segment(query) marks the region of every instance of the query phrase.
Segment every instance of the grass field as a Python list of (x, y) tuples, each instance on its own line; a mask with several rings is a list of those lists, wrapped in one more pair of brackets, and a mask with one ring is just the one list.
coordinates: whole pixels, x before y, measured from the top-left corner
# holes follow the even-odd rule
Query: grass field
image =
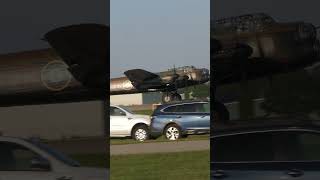
[[(110, 144), (113, 145), (129, 144), (144, 143), (161, 142), (170, 142), (163, 136), (160, 137), (156, 139), (146, 140), (148, 141), (142, 142), (136, 141), (130, 138), (111, 138), (110, 140)], [(209, 135), (207, 134), (203, 135), (190, 135), (186, 138), (182, 138), (177, 141), (185, 141), (202, 140), (209, 140)]]
[(209, 163), (210, 155), (209, 151), (199, 151), (197, 152), (189, 152), (169, 153), (155, 154), (135, 155), (131, 155), (111, 156), (110, 163), (111, 167), (110, 172), (111, 176), (110, 180), (162, 180), (173, 179), (196, 180), (209, 180), (209, 173), (210, 165)]

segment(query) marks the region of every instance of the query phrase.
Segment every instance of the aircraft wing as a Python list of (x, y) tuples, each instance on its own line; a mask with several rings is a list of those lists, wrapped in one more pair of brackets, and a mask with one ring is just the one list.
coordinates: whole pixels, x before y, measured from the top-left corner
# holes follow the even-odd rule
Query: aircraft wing
[(161, 83), (159, 75), (146, 71), (142, 69), (133, 69), (131, 70), (125, 71), (124, 73), (126, 76), (136, 88), (142, 85), (145, 85), (146, 82), (152, 80), (159, 80), (159, 84)]
[(45, 34), (44, 38), (53, 48), (62, 59), (69, 67), (69, 70), (73, 76), (85, 86), (92, 88), (105, 88), (108, 83), (108, 75), (109, 70), (108, 66), (110, 58), (109, 54), (110, 50), (110, 45), (109, 41), (110, 37), (109, 32), (109, 27), (104, 25), (96, 24), (81, 24), (77, 25), (74, 25), (58, 28), (51, 31)]

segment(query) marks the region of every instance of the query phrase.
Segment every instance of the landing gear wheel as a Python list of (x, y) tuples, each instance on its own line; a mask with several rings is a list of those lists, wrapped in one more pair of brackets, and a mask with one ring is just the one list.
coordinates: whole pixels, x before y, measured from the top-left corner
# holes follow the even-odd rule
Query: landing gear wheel
[(165, 93), (164, 95), (163, 93), (162, 100), (165, 104), (166, 103), (173, 101), (172, 98), (171, 94), (167, 93)]
[(170, 124), (172, 125), (168, 125), (165, 130), (164, 133), (164, 134), (166, 138), (167, 139), (172, 141), (179, 140), (177, 139), (181, 138), (181, 132), (180, 128), (176, 125), (174, 124)]
[(181, 95), (175, 92), (173, 93), (167, 93), (163, 94), (162, 99), (162, 100), (164, 103), (168, 103), (174, 101), (181, 101), (182, 99)]
[(139, 125), (133, 129), (132, 133), (131, 137), (132, 135), (132, 138), (138, 141), (142, 142), (148, 139), (149, 139), (149, 131), (147, 126), (145, 125)]
[(228, 110), (224, 104), (219, 102), (213, 102), (213, 108), (212, 106), (213, 112), (213, 123), (220, 123), (224, 124), (229, 122), (228, 121), (230, 120), (230, 115)]

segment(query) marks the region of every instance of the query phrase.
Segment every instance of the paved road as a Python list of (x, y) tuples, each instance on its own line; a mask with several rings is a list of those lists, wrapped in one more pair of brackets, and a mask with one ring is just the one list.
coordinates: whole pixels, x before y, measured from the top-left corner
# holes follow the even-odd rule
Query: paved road
[(107, 141), (105, 138), (94, 138), (90, 139), (73, 140), (67, 141), (59, 141), (47, 143), (49, 144), (49, 146), (53, 147), (53, 148), (63, 152), (63, 153), (70, 154), (92, 154), (99, 153), (103, 154), (104, 153), (109, 154), (108, 142)]
[(137, 154), (154, 153), (176, 152), (193, 151), (210, 150), (210, 144), (209, 140), (200, 140), (198, 141), (187, 141), (167, 142), (147, 143), (132, 144), (120, 145), (111, 145), (110, 148), (110, 154), (113, 155)]

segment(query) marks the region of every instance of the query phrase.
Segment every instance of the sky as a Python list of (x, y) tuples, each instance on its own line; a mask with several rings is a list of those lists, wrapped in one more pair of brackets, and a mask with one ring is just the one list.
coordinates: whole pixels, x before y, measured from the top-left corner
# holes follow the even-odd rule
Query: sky
[[(109, 13), (108, 0), (28, 0), (24, 1), (20, 0), (1, 0), (0, 13), (0, 20), (1, 24), (0, 33), (0, 54), (45, 48), (49, 47), (47, 43), (41, 40), (46, 32), (61, 26), (84, 23), (90, 23), (109, 24)], [(58, 119), (67, 123), (71, 120), (78, 120), (80, 125), (84, 121), (89, 122), (85, 116), (97, 117), (103, 121), (102, 103), (98, 101), (87, 103), (89, 102), (74, 103), (42, 105), (25, 106), (18, 111), (16, 107), (0, 107), (0, 116), (2, 119), (2, 127), (6, 121), (17, 122), (22, 122), (14, 128), (20, 128), (25, 123), (29, 123), (29, 120), (38, 120), (43, 123), (43, 129), (47, 124), (46, 120), (53, 123)], [(30, 125), (28, 130), (26, 125), (25, 131), (31, 130)], [(60, 122), (55, 122), (59, 124)]]
[(19, 51), (37, 49), (49, 47), (47, 43), (41, 40), (41, 39), (45, 33), (55, 28), (72, 24), (89, 23), (109, 24), (109, 13), (108, 0), (33, 0), (24, 1), (18, 0), (2, 0), (0, 8), (0, 20), (1, 24), (0, 33), (0, 53), (16, 52)]
[(175, 66), (177, 67), (189, 65), (193, 65), (197, 67), (209, 68), (210, 62), (209, 36), (210, 22), (210, 0), (116, 0), (112, 0), (110, 6), (111, 10), (110, 15), (111, 40), (110, 45), (111, 54), (110, 57), (110, 72), (112, 77), (124, 76), (123, 72), (130, 69), (141, 68), (153, 72), (157, 72), (164, 71)]

